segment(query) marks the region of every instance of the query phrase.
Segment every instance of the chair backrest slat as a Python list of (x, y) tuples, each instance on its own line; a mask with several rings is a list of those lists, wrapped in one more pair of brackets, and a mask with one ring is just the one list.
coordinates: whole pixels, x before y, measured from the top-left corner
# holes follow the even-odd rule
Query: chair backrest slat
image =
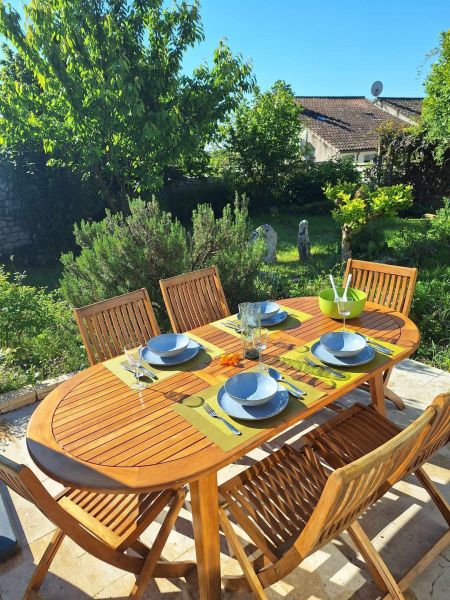
[(173, 330), (179, 333), (193, 329), (228, 316), (230, 313), (221, 282), (215, 266), (159, 281), (164, 300)]
[(408, 316), (411, 305), (417, 276), (417, 269), (358, 260), (354, 259), (349, 259), (347, 263), (344, 280), (347, 279), (348, 274), (352, 273), (352, 287), (359, 289), (365, 292), (369, 301), (386, 306), (394, 310), (402, 313)]
[(428, 461), (431, 456), (450, 441), (450, 392), (438, 395), (435, 399), (432, 404), (436, 411), (436, 417), (428, 434), (418, 453), (413, 458), (407, 472), (412, 472)]
[(152, 337), (159, 334), (159, 329), (146, 288), (136, 291), (80, 308), (74, 309), (75, 315), (90, 363), (95, 364), (122, 354), (124, 345), (129, 343), (142, 344)]
[(352, 522), (395, 483), (406, 474), (411, 463), (420, 451), (427, 436), (432, 430), (432, 425), (437, 413), (432, 404), (408, 427), (389, 441), (363, 457), (331, 473), (324, 488), (319, 501), (306, 526), (296, 543), (297, 549), (304, 555), (311, 553), (328, 542), (350, 526)]

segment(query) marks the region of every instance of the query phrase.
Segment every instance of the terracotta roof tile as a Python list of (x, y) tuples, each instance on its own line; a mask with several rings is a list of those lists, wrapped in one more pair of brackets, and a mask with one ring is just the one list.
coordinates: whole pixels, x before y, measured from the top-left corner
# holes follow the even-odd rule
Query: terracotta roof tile
[(380, 105), (380, 107), (387, 105), (398, 111), (401, 114), (414, 121), (418, 121), (421, 115), (423, 98), (403, 97), (378, 97), (375, 103)]
[(316, 133), (320, 138), (340, 151), (377, 150), (378, 140), (377, 129), (388, 120), (405, 124), (397, 118), (376, 107), (372, 102), (362, 96), (334, 97), (296, 97), (296, 101), (304, 108), (300, 118), (304, 125)]

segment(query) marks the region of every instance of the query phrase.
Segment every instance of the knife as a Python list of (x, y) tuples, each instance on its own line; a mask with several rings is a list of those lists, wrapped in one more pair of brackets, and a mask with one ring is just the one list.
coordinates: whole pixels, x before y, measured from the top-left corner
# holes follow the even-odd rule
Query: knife
[[(157, 376), (147, 369), (145, 367), (137, 366), (136, 368), (140, 373), (148, 376), (149, 378), (153, 379), (157, 379)], [(135, 373), (135, 369), (133, 367), (126, 365), (122, 364), (121, 367), (125, 370), (133, 374)]]
[(345, 379), (345, 375), (336, 370), (335, 370), (328, 366), (323, 364), (318, 364), (306, 357), (304, 361), (312, 367), (323, 369), (338, 378)]

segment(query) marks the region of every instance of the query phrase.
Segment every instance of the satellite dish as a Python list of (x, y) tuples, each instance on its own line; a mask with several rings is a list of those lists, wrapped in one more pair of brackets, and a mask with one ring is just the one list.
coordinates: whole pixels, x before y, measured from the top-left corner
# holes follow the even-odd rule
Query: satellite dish
[(378, 97), (381, 93), (383, 89), (383, 85), (381, 81), (376, 81), (372, 84), (371, 88), (371, 92), (374, 97)]

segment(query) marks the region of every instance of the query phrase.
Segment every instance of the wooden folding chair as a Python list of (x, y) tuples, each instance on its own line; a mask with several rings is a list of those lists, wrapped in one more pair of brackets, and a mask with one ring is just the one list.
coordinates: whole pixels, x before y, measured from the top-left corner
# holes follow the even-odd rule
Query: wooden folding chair
[(113, 357), (123, 354), (125, 345), (129, 343), (144, 344), (152, 337), (160, 333), (159, 327), (157, 323), (147, 290), (144, 288), (83, 307), (74, 309), (76, 319), (91, 366)]
[(230, 313), (218, 272), (216, 266), (165, 279), (160, 280), (160, 284), (164, 301), (166, 306), (172, 327), (174, 332), (181, 333), (202, 326), (230, 315)]
[[(219, 489), (222, 502), (219, 512), (222, 529), (243, 571), (241, 576), (229, 577), (224, 580), (226, 588), (235, 591), (251, 589), (258, 600), (266, 600), (264, 589), (281, 579), (301, 563), (306, 557), (332, 540), (346, 529), (361, 553), (376, 583), (397, 600), (405, 598), (395, 580), (357, 521), (362, 513), (385, 493), (386, 489), (401, 478), (420, 444), (428, 433), (436, 414), (435, 406), (431, 406), (411, 425), (377, 449), (353, 462), (330, 473), (315, 450), (309, 444), (298, 450), (286, 446), (222, 485)], [(256, 547), (256, 553), (249, 557), (242, 546), (228, 516), (227, 511)]]
[[(304, 439), (316, 451), (332, 466), (337, 469), (351, 463), (385, 443), (400, 433), (401, 429), (371, 407), (355, 404), (307, 434)], [(436, 416), (428, 433), (423, 442), (411, 459), (405, 470), (404, 476), (413, 473), (424, 487), (447, 523), (449, 529), (427, 552), (401, 580), (398, 585), (403, 590), (407, 589), (411, 583), (432, 561), (440, 553), (450, 544), (450, 505), (432, 482), (422, 467), (431, 457), (435, 453), (450, 441), (450, 393), (437, 395), (431, 406), (436, 410)]]
[[(184, 501), (185, 493), (183, 488), (136, 494), (104, 494), (68, 488), (53, 498), (27, 466), (19, 465), (0, 455), (0, 479), (18, 494), (35, 505), (56, 525), (57, 529), (29, 582), (23, 600), (39, 600), (38, 590), (66, 534), (87, 552), (101, 560), (138, 576), (129, 598), (140, 600), (151, 577), (183, 577), (194, 568), (195, 563), (189, 562), (170, 563), (158, 560)], [(151, 549), (137, 539), (168, 504), (169, 508)], [(135, 551), (135, 555), (126, 553), (131, 549)]]
[[(369, 301), (382, 305), (408, 316), (412, 301), (418, 272), (416, 268), (403, 267), (365, 261), (350, 259), (347, 262), (344, 278), (345, 283), (349, 274), (352, 274), (352, 286), (365, 292)], [(386, 386), (392, 373), (392, 368), (383, 373), (385, 397), (390, 400), (401, 410), (405, 408), (403, 400)]]

